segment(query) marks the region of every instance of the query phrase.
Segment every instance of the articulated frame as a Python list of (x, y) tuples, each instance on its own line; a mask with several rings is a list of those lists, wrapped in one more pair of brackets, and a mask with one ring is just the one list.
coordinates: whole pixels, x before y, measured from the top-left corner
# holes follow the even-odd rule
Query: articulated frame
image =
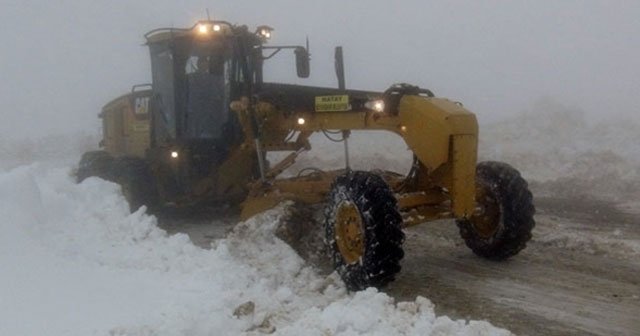
[[(404, 221), (407, 226), (441, 218), (464, 218), (470, 216), (475, 208), (475, 169), (477, 158), (478, 125), (475, 116), (459, 104), (446, 99), (407, 95), (402, 97), (395, 114), (365, 110), (331, 112), (299, 111), (286, 116), (269, 103), (258, 103), (251, 111), (247, 100), (233, 102), (232, 107), (245, 127), (245, 146), (254, 146), (254, 134), (248, 125), (252, 112), (262, 128), (262, 147), (264, 151), (293, 151), (286, 158), (275, 164), (265, 175), (267, 181), (258, 181), (251, 186), (247, 200), (243, 204), (242, 215), (243, 219), (273, 207), (286, 199), (310, 204), (323, 202), (336, 176), (345, 171), (317, 172), (296, 178), (280, 179), (275, 178), (292, 164), (300, 152), (311, 149), (308, 139), (313, 132), (330, 129), (347, 130), (385, 130), (398, 134), (415, 154), (416, 160), (413, 175), (407, 177), (392, 173), (384, 173), (383, 177), (396, 193), (399, 208), (405, 216)], [(285, 136), (292, 131), (298, 131), (296, 139), (287, 141)], [(303, 124), (298, 123), (299, 118), (305, 119)]]

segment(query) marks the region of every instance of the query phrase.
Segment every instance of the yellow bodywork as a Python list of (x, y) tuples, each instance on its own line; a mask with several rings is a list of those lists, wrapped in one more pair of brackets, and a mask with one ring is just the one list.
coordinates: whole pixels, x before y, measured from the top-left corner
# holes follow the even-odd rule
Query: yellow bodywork
[[(450, 217), (461, 218), (470, 216), (475, 208), (475, 169), (477, 158), (478, 125), (475, 116), (460, 104), (445, 99), (406, 95), (399, 102), (397, 115), (367, 110), (323, 112), (300, 111), (286, 118), (270, 104), (260, 102), (256, 107), (256, 114), (263, 120), (264, 134), (286, 134), (291, 130), (301, 131), (298, 138), (288, 143), (278, 143), (271, 138), (265, 139), (272, 150), (294, 150), (308, 146), (307, 139), (312, 132), (328, 129), (349, 130), (385, 130), (398, 134), (415, 154), (420, 164), (416, 180), (407, 186), (403, 177), (391, 174), (384, 178), (395, 191), (402, 184), (405, 190), (397, 190), (400, 209), (408, 213), (405, 223), (409, 225), (432, 219)], [(243, 205), (242, 217), (246, 218), (272, 207), (285, 200), (292, 200), (309, 203), (322, 202), (336, 175), (342, 172), (337, 171), (290, 179), (274, 179), (264, 183), (255, 183), (251, 188), (249, 196)], [(234, 104), (236, 112), (242, 115), (248, 113), (246, 104)], [(275, 177), (283, 170), (280, 164), (276, 164), (277, 171), (267, 176)], [(295, 160), (295, 154), (285, 160), (285, 169)], [(335, 98), (336, 111), (341, 101)], [(304, 123), (298, 123), (300, 118), (304, 119)]]
[[(399, 206), (405, 216), (405, 225), (412, 225), (439, 218), (463, 218), (471, 216), (475, 208), (475, 169), (477, 157), (478, 126), (475, 116), (460, 104), (446, 99), (411, 95), (405, 95), (399, 102), (396, 113), (387, 113), (368, 110), (345, 110), (345, 96), (335, 96), (331, 99), (318, 99), (324, 111), (297, 111), (286, 115), (269, 103), (259, 102), (251, 107), (246, 98), (231, 104), (232, 109), (237, 115), (246, 138), (243, 143), (232, 150), (227, 160), (215, 170), (215, 174), (201, 180), (193, 188), (195, 198), (211, 195), (240, 194), (249, 192), (242, 206), (241, 218), (245, 219), (288, 200), (312, 204), (323, 202), (336, 176), (344, 171), (322, 172), (296, 178), (278, 179), (279, 175), (294, 163), (298, 154), (311, 148), (308, 139), (314, 132), (328, 129), (349, 130), (387, 130), (402, 137), (419, 162), (419, 168), (414, 179), (406, 182), (405, 177), (387, 173), (383, 177), (396, 193)], [(128, 94), (114, 100), (105, 106), (101, 114), (104, 127), (103, 147), (114, 156), (126, 155), (144, 157), (149, 146), (150, 132), (150, 119), (139, 99), (144, 99), (145, 94)], [(290, 155), (281, 161), (271, 163), (271, 168), (265, 173), (266, 181), (256, 181), (246, 185), (247, 179), (255, 162), (256, 151), (254, 134), (250, 124), (250, 113), (255, 114), (262, 130), (260, 140), (264, 151), (291, 151)], [(286, 139), (290, 131), (298, 131), (296, 139)]]
[(114, 156), (131, 156), (143, 158), (150, 144), (150, 120), (148, 107), (150, 91), (127, 94), (115, 99), (104, 106), (99, 116), (103, 119), (103, 136), (102, 145), (108, 153)]

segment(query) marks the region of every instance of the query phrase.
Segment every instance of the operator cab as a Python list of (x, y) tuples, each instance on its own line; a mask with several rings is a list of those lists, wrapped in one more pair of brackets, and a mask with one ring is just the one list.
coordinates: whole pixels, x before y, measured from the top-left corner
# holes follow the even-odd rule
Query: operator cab
[(244, 90), (245, 76), (256, 72), (255, 66), (250, 57), (243, 56), (245, 49), (251, 50), (256, 41), (246, 41), (231, 34), (231, 26), (215, 23), (219, 30), (213, 31), (214, 24), (201, 23), (188, 30), (171, 29), (152, 32), (146, 35), (151, 55), (153, 90), (153, 115), (154, 119), (152, 139), (155, 145), (181, 146), (196, 143), (207, 143), (220, 148), (228, 148), (241, 138), (238, 123), (229, 108), (230, 102), (240, 96)]
[[(256, 178), (260, 171), (252, 153), (239, 155), (245, 135), (238, 115), (231, 110), (231, 103), (243, 97), (251, 98), (262, 89), (262, 62), (283, 49), (295, 49), (299, 77), (307, 77), (309, 70), (309, 56), (306, 48), (298, 46), (266, 47), (262, 46), (271, 35), (271, 27), (260, 26), (256, 32), (250, 32), (246, 26), (235, 26), (223, 21), (208, 21), (199, 22), (191, 28), (184, 29), (172, 28), (162, 28), (151, 31), (145, 35), (150, 52), (152, 75), (152, 96), (150, 102), (150, 145), (146, 155), (154, 165), (152, 169), (159, 175), (164, 176), (162, 185), (167, 199), (175, 199), (179, 196), (204, 193), (201, 181), (207, 180), (208, 185), (220, 196), (228, 192), (219, 180), (218, 169), (233, 169), (223, 165), (232, 157), (240, 157), (253, 170), (239, 174), (250, 179)], [(251, 120), (252, 132), (257, 133), (255, 120)], [(263, 55), (264, 49), (272, 49), (271, 55)]]
[[(271, 36), (272, 28), (260, 25), (255, 32), (250, 32), (246, 26), (235, 26), (223, 21), (212, 21), (208, 20), (199, 22), (191, 28), (184, 29), (172, 28), (162, 28), (153, 30), (145, 35), (151, 56), (153, 96), (152, 101), (152, 147), (173, 146), (180, 146), (196, 142), (204, 142), (227, 148), (241, 141), (242, 133), (235, 115), (230, 109), (230, 103), (243, 96), (251, 97), (261, 89), (263, 61), (271, 57), (283, 49), (294, 49), (298, 76), (309, 77), (309, 57), (308, 50), (299, 46), (280, 46), (268, 47), (263, 45)], [(272, 50), (271, 54), (264, 56), (262, 50)]]
[(151, 122), (151, 145), (146, 154), (157, 164), (153, 167), (166, 177), (165, 192), (172, 198), (193, 193), (202, 179), (206, 177), (217, 176), (216, 171), (230, 156), (234, 148), (240, 145), (244, 138), (241, 125), (236, 114), (230, 108), (230, 103), (242, 96), (250, 96), (251, 85), (257, 85), (261, 80), (261, 71), (262, 59), (258, 57), (262, 40), (255, 34), (249, 32), (245, 26), (237, 27), (221, 21), (203, 21), (188, 29), (164, 28), (153, 30), (145, 35), (150, 53), (152, 73)]

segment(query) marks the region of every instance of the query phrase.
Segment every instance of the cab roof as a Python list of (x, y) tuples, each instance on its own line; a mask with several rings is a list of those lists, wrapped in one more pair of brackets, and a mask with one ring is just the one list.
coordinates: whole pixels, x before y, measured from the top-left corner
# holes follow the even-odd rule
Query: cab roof
[(267, 26), (260, 26), (255, 34), (249, 32), (247, 26), (237, 26), (225, 21), (201, 20), (189, 28), (159, 28), (151, 30), (144, 35), (147, 44), (154, 44), (169, 41), (186, 37), (189, 38), (204, 38), (216, 36), (225, 36), (223, 37), (235, 36), (245, 34), (253, 35), (257, 37), (262, 37), (258, 34), (266, 28), (270, 31), (273, 30)]

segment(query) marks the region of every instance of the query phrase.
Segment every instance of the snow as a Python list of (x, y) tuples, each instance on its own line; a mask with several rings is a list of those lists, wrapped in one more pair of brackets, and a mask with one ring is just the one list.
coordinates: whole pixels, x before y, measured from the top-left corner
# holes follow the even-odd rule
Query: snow
[(640, 128), (640, 124), (632, 120), (608, 119), (596, 121), (587, 119), (581, 111), (552, 101), (541, 101), (530, 110), (502, 121), (481, 127), (479, 157), (484, 160), (498, 160), (508, 162), (520, 170), (525, 178), (538, 184), (538, 194), (543, 192), (560, 196), (584, 196), (620, 202), (633, 198), (640, 199)]
[[(0, 335), (209, 335), (213, 334), (346, 335), (374, 334), (437, 335), (510, 335), (507, 331), (481, 321), (454, 321), (446, 316), (436, 316), (431, 301), (420, 296), (409, 302), (396, 302), (387, 295), (373, 289), (349, 294), (337, 275), (321, 276), (289, 247), (273, 235), (284, 209), (274, 209), (237, 225), (231, 234), (214, 242), (210, 250), (197, 247), (183, 234), (170, 235), (158, 228), (156, 219), (141, 209), (131, 215), (117, 185), (94, 178), (75, 185), (71, 171), (81, 152), (96, 144), (95, 136), (77, 134), (51, 137), (25, 142), (0, 142), (0, 227)], [(640, 126), (632, 122), (608, 121), (589, 123), (579, 112), (543, 103), (524, 115), (481, 127), (480, 159), (503, 160), (519, 168), (538, 194), (545, 191), (558, 195), (571, 192), (590, 197), (621, 197), (620, 210), (637, 213), (640, 183)], [(549, 216), (550, 230), (537, 229), (535, 239), (545, 244), (592, 253), (637, 258), (640, 248), (637, 238), (620, 229), (590, 233), (589, 228), (580, 223), (556, 222)], [(355, 131), (350, 140), (351, 165), (356, 169), (385, 169), (406, 173), (411, 163), (411, 153), (397, 135), (377, 132), (373, 137)], [(292, 176), (305, 167), (341, 167), (344, 163), (342, 144), (330, 143), (318, 135), (313, 137), (314, 151), (303, 155), (287, 173)]]
[(634, 214), (640, 215), (640, 200), (636, 199), (632, 200), (628, 200), (618, 206), (622, 211)]
[(155, 218), (146, 214), (143, 207), (131, 215), (117, 185), (92, 177), (76, 185), (68, 167), (42, 164), (31, 164), (0, 173), (0, 223), (3, 234), (0, 238), (0, 335), (173, 335), (252, 334), (271, 333), (282, 335), (391, 335), (510, 335), (508, 331), (496, 328), (483, 321), (454, 321), (445, 316), (436, 316), (431, 301), (419, 296), (414, 301), (397, 303), (390, 297), (374, 289), (348, 294), (336, 274), (324, 278), (274, 235), (283, 208), (273, 209), (238, 225), (230, 235), (213, 243), (210, 250), (194, 246), (184, 234), (169, 235), (157, 227)]
[(618, 259), (629, 260), (636, 264), (640, 253), (640, 237), (620, 229), (610, 229), (605, 226), (590, 227), (590, 225), (583, 223), (571, 221), (564, 218), (561, 219), (551, 216), (542, 218), (546, 223), (537, 226), (535, 240), (549, 246), (559, 247), (565, 250), (579, 251), (584, 254), (593, 255), (604, 255)]

